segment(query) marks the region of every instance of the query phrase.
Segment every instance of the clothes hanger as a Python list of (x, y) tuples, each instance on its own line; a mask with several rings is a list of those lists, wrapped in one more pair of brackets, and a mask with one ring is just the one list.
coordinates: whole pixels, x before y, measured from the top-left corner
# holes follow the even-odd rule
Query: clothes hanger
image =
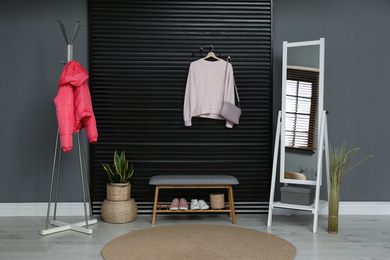
[(215, 46), (211, 45), (209, 46), (210, 50), (209, 52), (203, 59), (205, 60), (211, 58), (213, 58), (217, 60), (219, 60), (221, 59), (217, 57), (213, 51), (214, 47)]
[(211, 58), (213, 58), (217, 60), (219, 60), (221, 59), (217, 57), (214, 52), (209, 52), (206, 57), (202, 58), (205, 60)]

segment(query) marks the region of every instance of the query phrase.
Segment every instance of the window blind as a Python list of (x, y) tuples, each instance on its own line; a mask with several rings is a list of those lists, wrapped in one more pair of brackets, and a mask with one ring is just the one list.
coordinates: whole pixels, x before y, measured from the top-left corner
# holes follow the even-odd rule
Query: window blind
[(317, 113), (316, 113), (318, 105), (318, 81), (319, 73), (317, 69), (293, 66), (295, 67), (289, 66), (287, 68), (286, 97), (286, 110), (285, 143), (285, 147), (306, 150), (316, 150), (317, 136)]

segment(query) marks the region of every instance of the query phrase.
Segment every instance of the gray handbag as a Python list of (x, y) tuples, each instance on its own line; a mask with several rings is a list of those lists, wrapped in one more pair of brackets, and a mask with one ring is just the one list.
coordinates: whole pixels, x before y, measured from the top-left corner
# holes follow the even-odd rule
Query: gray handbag
[[(236, 105), (229, 102), (224, 102), (222, 105), (219, 115), (231, 123), (235, 124), (239, 124), (239, 121), (241, 114), (240, 98), (239, 98), (237, 86), (236, 85), (234, 81), (234, 84), (235, 92), (238, 103), (238, 108)], [(228, 57), (228, 62), (230, 61), (230, 57)]]

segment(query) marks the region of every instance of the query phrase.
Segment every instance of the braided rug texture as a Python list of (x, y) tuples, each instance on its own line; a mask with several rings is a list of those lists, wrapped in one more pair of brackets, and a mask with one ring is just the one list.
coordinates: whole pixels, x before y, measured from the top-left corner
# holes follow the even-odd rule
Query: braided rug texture
[(296, 255), (296, 248), (289, 242), (272, 234), (267, 233), (251, 229), (228, 226), (212, 225), (203, 225), (196, 224), (192, 225), (176, 225), (155, 227), (134, 231), (114, 239), (107, 244), (102, 250), (102, 255), (105, 260), (126, 260), (130, 259), (165, 260), (201, 259), (203, 260), (210, 259), (214, 260), (225, 259), (239, 260), (262, 259), (283, 260), (294, 259)]

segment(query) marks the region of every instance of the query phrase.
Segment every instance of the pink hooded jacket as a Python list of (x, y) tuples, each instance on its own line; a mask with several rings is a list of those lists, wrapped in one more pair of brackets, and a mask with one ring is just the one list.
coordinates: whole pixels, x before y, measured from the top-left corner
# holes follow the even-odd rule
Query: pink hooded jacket
[(95, 117), (93, 111), (89, 89), (87, 84), (88, 72), (76, 61), (69, 61), (63, 69), (59, 82), (59, 86), (57, 95), (54, 99), (57, 115), (61, 146), (64, 152), (68, 152), (71, 151), (73, 145), (72, 134), (78, 132), (83, 128), (86, 128), (86, 133), (90, 143), (95, 143), (98, 136)]

